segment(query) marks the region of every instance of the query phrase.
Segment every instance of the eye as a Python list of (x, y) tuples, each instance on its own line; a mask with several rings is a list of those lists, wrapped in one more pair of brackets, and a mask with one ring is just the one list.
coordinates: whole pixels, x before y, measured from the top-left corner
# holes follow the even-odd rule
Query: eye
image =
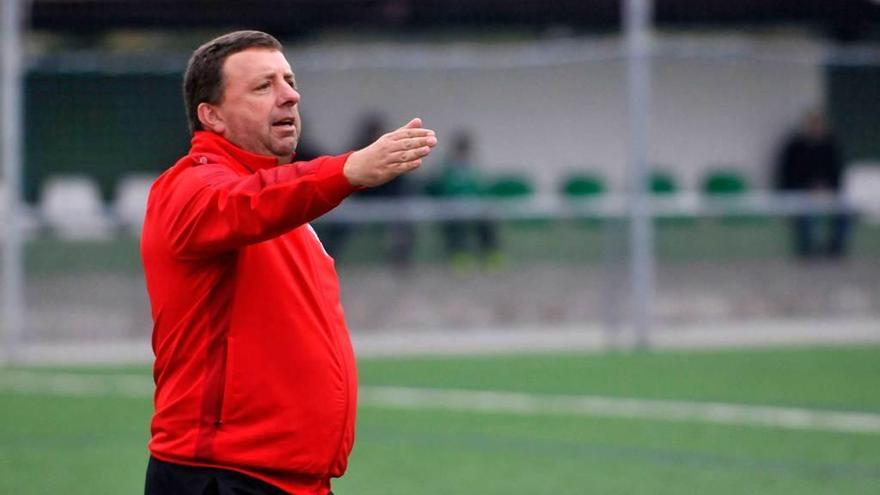
[(299, 89), (298, 88), (297, 85), (295, 81), (291, 79), (287, 79), (286, 82), (295, 90)]
[(266, 81), (258, 86), (256, 89), (259, 90), (264, 90), (269, 88), (271, 84), (269, 81)]

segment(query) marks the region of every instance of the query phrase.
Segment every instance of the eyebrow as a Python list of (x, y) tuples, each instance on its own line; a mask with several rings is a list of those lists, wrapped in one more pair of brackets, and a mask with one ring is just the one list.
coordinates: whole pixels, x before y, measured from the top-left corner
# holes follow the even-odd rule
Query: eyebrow
[[(261, 74), (260, 74), (254, 78), (254, 81), (261, 81), (267, 79), (271, 79), (275, 77), (275, 71), (267, 71)], [(291, 79), (295, 80), (295, 74), (291, 72), (287, 72), (282, 76), (286, 79)]]

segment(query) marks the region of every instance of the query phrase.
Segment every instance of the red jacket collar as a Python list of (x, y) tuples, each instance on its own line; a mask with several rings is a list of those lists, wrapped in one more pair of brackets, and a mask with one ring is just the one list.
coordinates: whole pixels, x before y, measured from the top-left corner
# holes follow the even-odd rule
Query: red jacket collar
[(196, 156), (202, 153), (217, 154), (221, 154), (229, 158), (235, 162), (254, 172), (260, 169), (269, 168), (278, 166), (277, 157), (257, 154), (245, 150), (237, 146), (218, 134), (208, 131), (196, 131), (192, 137), (191, 144), (190, 156)]

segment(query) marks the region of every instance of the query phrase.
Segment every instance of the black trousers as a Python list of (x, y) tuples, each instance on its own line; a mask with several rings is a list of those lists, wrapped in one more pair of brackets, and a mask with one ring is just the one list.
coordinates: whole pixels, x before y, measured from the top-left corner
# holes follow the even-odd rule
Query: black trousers
[(287, 495), (284, 491), (263, 481), (234, 471), (212, 468), (186, 466), (162, 461), (151, 456), (147, 468), (145, 488), (145, 495)]

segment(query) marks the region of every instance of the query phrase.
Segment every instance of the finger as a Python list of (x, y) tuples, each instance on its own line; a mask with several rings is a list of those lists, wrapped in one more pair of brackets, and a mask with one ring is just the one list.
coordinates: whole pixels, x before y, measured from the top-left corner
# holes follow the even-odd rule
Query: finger
[(431, 152), (431, 148), (427, 146), (416, 148), (411, 150), (407, 150), (400, 153), (393, 157), (393, 160), (398, 163), (401, 163), (411, 161), (422, 158), (426, 156)]
[(418, 159), (406, 162), (398, 164), (397, 168), (401, 173), (405, 173), (414, 170), (418, 168), (422, 165), (422, 159)]
[(435, 130), (419, 128), (415, 129), (401, 128), (388, 134), (388, 137), (393, 141), (404, 139), (423, 137), (436, 135)]
[(422, 120), (420, 118), (416, 117), (402, 127), (403, 128), (421, 128), (422, 124)]
[(433, 136), (426, 136), (428, 137), (412, 138), (408, 138), (395, 141), (391, 147), (391, 151), (396, 151), (407, 150), (425, 146), (432, 147), (436, 146), (438, 140)]

